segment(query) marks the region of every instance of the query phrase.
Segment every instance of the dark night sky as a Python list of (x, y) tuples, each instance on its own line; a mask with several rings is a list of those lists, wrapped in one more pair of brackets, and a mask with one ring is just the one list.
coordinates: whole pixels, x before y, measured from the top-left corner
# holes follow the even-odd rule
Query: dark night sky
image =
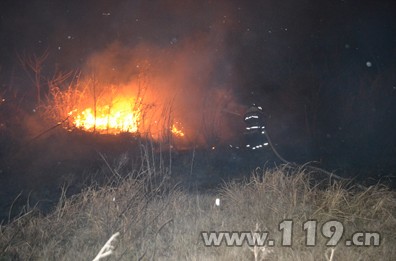
[[(292, 158), (299, 150), (310, 151), (313, 160), (324, 158), (340, 164), (365, 164), (378, 165), (384, 163), (396, 167), (392, 159), (396, 157), (395, 140), (396, 54), (396, 1), (309, 0), (227, 1), (175, 1), (102, 0), (88, 1), (35, 0), (29, 1), (1, 1), (0, 42), (0, 72), (2, 88), (8, 88), (11, 82), (19, 91), (25, 91), (26, 78), (18, 63), (16, 53), (40, 53), (48, 48), (50, 54), (43, 73), (50, 75), (56, 70), (85, 69), (92, 58), (100, 55), (116, 43), (123, 50), (136, 50), (139, 46), (149, 53), (158, 52), (158, 58), (149, 58), (156, 63), (169, 63), (169, 57), (188, 56), (182, 59), (184, 66), (192, 66), (197, 73), (188, 75), (199, 79), (204, 74), (203, 93), (212, 88), (225, 88), (231, 90), (238, 103), (244, 105), (255, 102), (263, 106), (268, 116), (268, 128), (283, 147), (286, 155)], [(112, 66), (121, 66), (123, 57), (129, 60), (130, 52), (121, 52)], [(207, 63), (211, 64), (210, 69), (204, 70)]]

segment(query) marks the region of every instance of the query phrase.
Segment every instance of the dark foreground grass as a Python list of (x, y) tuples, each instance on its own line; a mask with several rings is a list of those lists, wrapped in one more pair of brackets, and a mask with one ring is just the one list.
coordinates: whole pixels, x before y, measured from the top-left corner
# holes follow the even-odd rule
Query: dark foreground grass
[[(156, 174), (147, 168), (123, 178), (115, 176), (109, 185), (97, 187), (87, 187), (83, 192), (70, 198), (62, 197), (54, 211), (45, 216), (33, 209), (6, 225), (1, 226), (0, 235), (0, 260), (93, 260), (109, 238), (118, 232), (119, 236), (109, 244), (114, 248), (110, 256), (102, 260), (395, 260), (396, 252), (396, 194), (379, 185), (365, 188), (352, 187), (336, 182), (329, 185), (313, 183), (308, 174), (301, 171), (292, 171), (285, 166), (274, 170), (256, 170), (248, 181), (228, 183), (214, 193), (190, 193), (176, 187), (168, 187), (165, 179), (158, 179), (158, 176), (165, 176), (161, 169)], [(276, 243), (274, 247), (250, 247), (246, 244), (240, 247), (233, 246), (205, 247), (200, 231), (268, 231)], [(381, 237), (380, 246), (346, 246), (345, 242), (355, 231), (379, 232)], [(335, 219), (344, 225), (344, 234), (337, 246), (326, 246), (328, 239), (321, 234), (321, 224)], [(318, 220), (316, 246), (310, 247), (305, 246), (306, 232), (302, 228), (304, 222), (311, 219)], [(293, 221), (292, 246), (280, 247), (281, 237), (278, 224), (287, 219)], [(215, 205), (216, 198), (220, 198), (220, 206)]]

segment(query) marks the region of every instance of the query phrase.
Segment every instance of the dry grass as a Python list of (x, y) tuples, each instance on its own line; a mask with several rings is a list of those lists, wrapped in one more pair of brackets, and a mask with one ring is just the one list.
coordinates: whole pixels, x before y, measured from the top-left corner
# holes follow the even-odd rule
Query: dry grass
[[(119, 233), (117, 239), (111, 243), (112, 254), (103, 260), (394, 260), (396, 237), (396, 194), (379, 185), (365, 189), (348, 187), (344, 184), (316, 185), (309, 179), (309, 175), (300, 171), (292, 172), (286, 166), (275, 170), (256, 170), (248, 181), (226, 184), (214, 194), (203, 193), (193, 194), (181, 190), (167, 187), (165, 182), (153, 182), (153, 177), (164, 175), (163, 168), (156, 169), (157, 173), (151, 173), (146, 163), (146, 168), (142, 168), (139, 173), (133, 173), (124, 178), (116, 177), (110, 185), (99, 187), (88, 187), (81, 193), (70, 198), (61, 197), (58, 206), (50, 215), (42, 216), (37, 210), (32, 210), (9, 224), (1, 226), (0, 239), (0, 260), (93, 260), (112, 235)], [(285, 219), (291, 219), (295, 222), (292, 247), (282, 247), (277, 244), (269, 250), (246, 246), (238, 247), (204, 247), (200, 231), (250, 231), (258, 228), (271, 232), (270, 236), (278, 242), (280, 241), (279, 223)], [(306, 247), (302, 223), (309, 219), (316, 219), (320, 225), (327, 221), (336, 219), (344, 224), (345, 232), (343, 239), (348, 238), (354, 231), (379, 231), (382, 237), (381, 245), (377, 247), (350, 247), (340, 244), (334, 248), (326, 247), (326, 239), (318, 234), (316, 247)], [(221, 206), (215, 206), (215, 198), (220, 198)]]

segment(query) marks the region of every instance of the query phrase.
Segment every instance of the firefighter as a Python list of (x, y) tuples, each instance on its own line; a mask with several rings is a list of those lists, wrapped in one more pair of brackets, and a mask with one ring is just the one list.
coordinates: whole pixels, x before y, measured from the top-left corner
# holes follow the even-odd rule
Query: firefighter
[(254, 150), (258, 150), (267, 147), (269, 144), (267, 139), (264, 121), (264, 115), (261, 107), (253, 103), (244, 116), (244, 121), (246, 125), (245, 131), (246, 145), (246, 149)]

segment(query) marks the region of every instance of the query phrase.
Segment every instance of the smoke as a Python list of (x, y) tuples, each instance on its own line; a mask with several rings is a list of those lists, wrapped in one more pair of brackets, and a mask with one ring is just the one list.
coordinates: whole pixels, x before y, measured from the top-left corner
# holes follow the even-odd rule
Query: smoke
[[(163, 17), (172, 17), (174, 22), (168, 22), (168, 26), (178, 26), (173, 30), (179, 32), (170, 37), (161, 36), (157, 41), (153, 37), (134, 43), (126, 43), (116, 40), (103, 49), (94, 53), (88, 58), (83, 70), (85, 75), (95, 75), (95, 79), (100, 83), (117, 86), (119, 92), (125, 94), (144, 95), (144, 103), (153, 105), (157, 109), (155, 119), (170, 117), (174, 120), (181, 123), (188, 139), (192, 142), (209, 144), (221, 142), (228, 142), (240, 134), (239, 129), (241, 120), (234, 115), (240, 113), (243, 107), (238, 104), (232, 92), (234, 88), (234, 62), (227, 41), (232, 22), (226, 21), (233, 15), (226, 10), (230, 9), (224, 4), (207, 11), (201, 8), (197, 13), (197, 2), (181, 3), (177, 1), (168, 1), (161, 6)], [(151, 32), (153, 28), (145, 28)], [(140, 93), (143, 86), (144, 94)], [(204, 14), (199, 11), (209, 12)]]

